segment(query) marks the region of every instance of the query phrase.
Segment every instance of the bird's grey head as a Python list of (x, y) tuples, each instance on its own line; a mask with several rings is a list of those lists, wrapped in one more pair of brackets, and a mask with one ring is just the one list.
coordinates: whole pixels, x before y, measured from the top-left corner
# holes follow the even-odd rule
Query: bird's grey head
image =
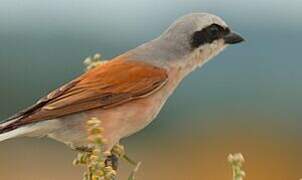
[(192, 13), (182, 17), (175, 22), (158, 38), (154, 42), (156, 47), (160, 47), (160, 50), (157, 50), (158, 55), (162, 54), (172, 61), (183, 61), (181, 63), (187, 63), (183, 62), (187, 58), (195, 59), (197, 64), (200, 65), (207, 61), (220, 52), (227, 46), (231, 44), (236, 44), (242, 42), (244, 39), (238, 34), (232, 31), (224, 21), (219, 17), (211, 14), (205, 13)]
[(193, 69), (199, 65), (201, 65), (219, 53), (226, 47), (231, 44), (236, 44), (242, 42), (244, 39), (238, 34), (232, 31), (224, 21), (220, 17), (207, 13), (192, 13), (182, 17), (176, 21), (164, 32), (160, 36), (154, 40), (141, 46), (134, 51), (138, 58), (145, 61), (150, 61), (153, 63), (163, 63), (167, 62), (175, 64), (186, 65), (190, 65)]

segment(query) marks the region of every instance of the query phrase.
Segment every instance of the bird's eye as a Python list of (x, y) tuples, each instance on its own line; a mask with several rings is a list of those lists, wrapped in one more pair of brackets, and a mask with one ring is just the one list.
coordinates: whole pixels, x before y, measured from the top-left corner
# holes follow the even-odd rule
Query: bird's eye
[(191, 44), (192, 47), (195, 48), (200, 46), (203, 44), (208, 43), (212, 43), (212, 42), (221, 38), (226, 34), (227, 34), (231, 31), (229, 29), (221, 26), (217, 24), (213, 24), (200, 30), (195, 32), (194, 33), (192, 37)]
[(219, 35), (220, 33), (220, 32), (217, 26), (212, 26), (211, 28), (210, 26), (209, 33), (211, 36), (215, 36), (215, 37)]
[(221, 26), (215, 24), (211, 25), (208, 29), (208, 33), (211, 38), (212, 39), (214, 40), (220, 38), (223, 33), (224, 30)]

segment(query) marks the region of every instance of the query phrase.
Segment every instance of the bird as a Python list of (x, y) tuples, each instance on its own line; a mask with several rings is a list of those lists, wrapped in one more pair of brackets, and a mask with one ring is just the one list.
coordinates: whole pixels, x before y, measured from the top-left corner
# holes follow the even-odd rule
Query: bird
[(105, 151), (109, 151), (121, 140), (143, 129), (155, 119), (167, 100), (183, 80), (192, 72), (212, 59), (230, 45), (241, 43), (245, 39), (239, 34), (232, 30), (223, 19), (213, 14), (201, 12), (197, 12), (182, 16), (168, 27), (164, 32), (154, 39), (136, 47), (109, 60), (86, 72), (41, 98), (37, 102), (0, 123), (0, 141), (6, 140), (18, 137), (49, 137), (65, 144), (74, 149), (79, 149), (88, 145), (85, 122), (92, 117), (97, 118), (102, 122), (103, 136), (106, 140)]

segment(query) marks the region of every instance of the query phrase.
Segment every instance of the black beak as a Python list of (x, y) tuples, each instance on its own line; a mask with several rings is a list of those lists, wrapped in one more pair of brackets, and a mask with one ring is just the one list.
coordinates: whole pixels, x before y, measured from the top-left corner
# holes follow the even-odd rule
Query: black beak
[(226, 44), (235, 44), (240, 43), (244, 41), (245, 41), (245, 39), (237, 33), (233, 32), (231, 32), (229, 33), (223, 37), (224, 40)]

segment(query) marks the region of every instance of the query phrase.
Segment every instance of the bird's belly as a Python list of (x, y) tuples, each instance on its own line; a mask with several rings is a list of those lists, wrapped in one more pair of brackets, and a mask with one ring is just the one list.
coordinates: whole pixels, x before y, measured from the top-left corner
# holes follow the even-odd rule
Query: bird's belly
[(97, 117), (101, 120), (104, 127), (107, 135), (113, 139), (120, 139), (129, 136), (145, 127), (157, 116), (167, 99), (169, 95), (168, 92), (164, 88), (154, 94), (144, 98), (132, 101), (116, 107), (101, 111), (97, 110), (91, 112), (90, 117)]

